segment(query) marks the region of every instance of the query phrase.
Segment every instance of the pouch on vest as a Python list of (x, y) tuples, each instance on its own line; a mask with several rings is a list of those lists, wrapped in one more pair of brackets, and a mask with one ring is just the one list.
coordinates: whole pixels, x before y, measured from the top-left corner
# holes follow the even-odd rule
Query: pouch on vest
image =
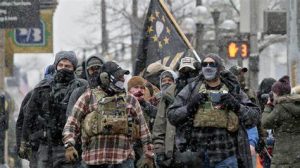
[[(216, 108), (213, 105), (212, 100), (208, 100), (210, 101), (205, 102), (205, 104), (200, 106), (197, 111), (194, 117), (193, 124), (194, 127), (208, 127), (221, 128), (225, 128), (229, 131), (231, 132), (235, 132), (239, 127), (239, 121), (238, 117), (234, 112)], [(215, 91), (207, 90), (203, 84), (202, 84), (199, 90), (200, 93), (205, 93), (209, 94), (212, 92), (217, 92)], [(229, 92), (227, 88), (224, 84), (223, 87), (218, 91), (216, 91), (220, 93), (224, 93)]]
[(99, 96), (99, 93), (95, 93), (98, 104), (98, 106), (97, 110), (90, 113), (85, 117), (83, 124), (83, 129), (86, 135), (90, 137), (91, 136), (95, 136), (100, 134), (105, 135), (109, 135), (128, 134), (128, 115), (126, 111), (126, 108), (125, 95), (118, 95), (111, 97), (105, 97), (105, 95)]

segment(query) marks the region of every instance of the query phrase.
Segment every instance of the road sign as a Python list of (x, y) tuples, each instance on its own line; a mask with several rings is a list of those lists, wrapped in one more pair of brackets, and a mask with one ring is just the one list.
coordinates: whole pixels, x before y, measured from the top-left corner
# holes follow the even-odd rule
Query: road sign
[(14, 42), (19, 46), (44, 46), (45, 44), (45, 24), (43, 20), (40, 20), (40, 23), (38, 27), (32, 28), (19, 28), (15, 29), (14, 34)]
[(17, 0), (0, 0), (0, 28), (18, 28), (22, 27), (22, 28), (38, 26), (39, 22), (39, 0), (21, 0), (23, 1)]
[(53, 17), (53, 12), (55, 12), (52, 9), (48, 10), (41, 10), (41, 18), (38, 26), (37, 27), (25, 28), (19, 28), (10, 30), (6, 33), (8, 34), (6, 41), (7, 41), (9, 46), (11, 46), (14, 53), (52, 53), (53, 51), (53, 23), (52, 25)]

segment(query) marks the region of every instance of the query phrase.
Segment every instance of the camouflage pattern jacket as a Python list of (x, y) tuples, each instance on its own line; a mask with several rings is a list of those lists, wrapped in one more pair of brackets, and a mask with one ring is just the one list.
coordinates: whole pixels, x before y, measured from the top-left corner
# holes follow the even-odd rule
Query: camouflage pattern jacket
[(275, 144), (273, 152), (272, 165), (271, 167), (300, 167), (300, 148), (299, 144), (300, 138), (300, 95), (296, 94), (294, 95), (287, 95), (279, 97), (276, 101), (274, 107), (268, 106), (266, 107), (262, 116), (262, 124), (264, 128), (269, 129), (274, 129)]

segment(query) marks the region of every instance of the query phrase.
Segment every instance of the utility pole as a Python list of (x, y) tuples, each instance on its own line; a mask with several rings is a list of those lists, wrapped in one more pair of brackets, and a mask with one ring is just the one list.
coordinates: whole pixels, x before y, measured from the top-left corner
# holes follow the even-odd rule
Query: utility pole
[(249, 0), (250, 2), (250, 48), (249, 67), (249, 80), (250, 88), (256, 90), (258, 86), (258, 81), (259, 63), (259, 55), (257, 37), (257, 26), (258, 22), (257, 20), (258, 16), (257, 15), (258, 9), (257, 9), (259, 1), (260, 0)]
[[(196, 44), (195, 49), (198, 54), (199, 55), (202, 60), (203, 58), (202, 48), (203, 44), (203, 34), (204, 24), (200, 22), (196, 22)], [(202, 5), (202, 0), (197, 0), (196, 3), (196, 9), (197, 7)]]

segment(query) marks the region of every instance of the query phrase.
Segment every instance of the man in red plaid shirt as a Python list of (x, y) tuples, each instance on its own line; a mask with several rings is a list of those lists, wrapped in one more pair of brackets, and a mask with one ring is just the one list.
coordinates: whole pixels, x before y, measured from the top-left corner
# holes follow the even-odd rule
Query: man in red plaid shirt
[(149, 130), (146, 123), (139, 104), (137, 100), (133, 97), (125, 94), (124, 83), (124, 74), (129, 74), (129, 71), (121, 69), (115, 62), (106, 62), (103, 66), (101, 72), (94, 72), (99, 74), (94, 76), (99, 79), (92, 79), (99, 81), (99, 86), (95, 88), (88, 88), (78, 100), (74, 106), (72, 113), (69, 117), (63, 131), (63, 141), (65, 145), (66, 151), (65, 155), (67, 160), (71, 162), (76, 160), (78, 156), (76, 149), (74, 148), (76, 137), (81, 129), (82, 149), (82, 158), (89, 168), (99, 167), (104, 168), (111, 166), (119, 168), (135, 168), (133, 163), (134, 157), (133, 142), (139, 139), (142, 141), (144, 153), (147, 157), (152, 158), (154, 154)]

